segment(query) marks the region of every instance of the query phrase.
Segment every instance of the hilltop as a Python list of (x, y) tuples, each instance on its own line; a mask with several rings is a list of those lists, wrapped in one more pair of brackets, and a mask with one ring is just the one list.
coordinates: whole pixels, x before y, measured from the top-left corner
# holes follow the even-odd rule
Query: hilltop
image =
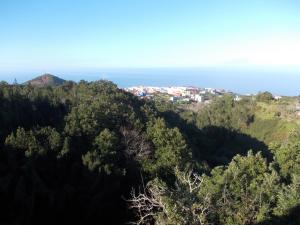
[(26, 82), (25, 84), (30, 84), (34, 86), (40, 87), (53, 86), (57, 86), (61, 85), (67, 81), (63, 79), (62, 79), (51, 74), (44, 74), (42, 75), (37, 77), (33, 79)]

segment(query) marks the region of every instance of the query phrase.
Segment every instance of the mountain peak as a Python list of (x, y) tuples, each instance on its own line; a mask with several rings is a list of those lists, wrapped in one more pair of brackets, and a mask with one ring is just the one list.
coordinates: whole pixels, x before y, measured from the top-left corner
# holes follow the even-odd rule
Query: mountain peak
[(26, 84), (29, 84), (33, 86), (41, 87), (52, 86), (56, 86), (61, 85), (66, 82), (66, 81), (58, 77), (51, 74), (46, 73), (31, 80), (26, 82)]

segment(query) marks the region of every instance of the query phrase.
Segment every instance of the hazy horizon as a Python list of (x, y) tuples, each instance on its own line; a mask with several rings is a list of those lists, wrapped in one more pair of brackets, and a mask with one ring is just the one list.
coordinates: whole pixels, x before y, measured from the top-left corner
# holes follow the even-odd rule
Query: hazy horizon
[(11, 73), (11, 75), (4, 75), (0, 73), (0, 80), (4, 80), (10, 83), (17, 79), (18, 83), (22, 83), (44, 73), (50, 73), (66, 80), (81, 81), (79, 80), (93, 81), (103, 79), (111, 80), (112, 81), (122, 88), (132, 86), (144, 85), (145, 86), (192, 86), (217, 88), (229, 90), (242, 94), (252, 94), (261, 91), (269, 91), (275, 94), (294, 96), (298, 96), (300, 93), (300, 89), (298, 85), (300, 82), (300, 73), (295, 70), (288, 71), (283, 69), (281, 70), (265, 70), (220, 68), (135, 68), (111, 69), (107, 69), (72, 71), (51, 71), (19, 73)]
[(0, 39), (0, 79), (12, 83), (15, 78), (21, 83), (44, 73), (50, 73), (71, 80), (92, 80), (104, 78), (112, 80), (120, 86), (156, 84), (160, 86), (168, 84), (209, 86), (228, 89), (244, 93), (268, 90), (279, 94), (298, 95), (300, 91), (297, 86), (300, 81), (300, 52), (300, 2), (291, 0), (283, 1), (266, 0), (242, 1), (200, 1), (196, 0), (186, 1), (175, 0), (170, 2), (157, 0), (149, 1), (128, 0), (100, 1), (95, 0), (79, 1), (64, 0), (42, 1), (33, 0), (23, 1), (13, 0), (0, 3), (0, 28), (2, 32)]

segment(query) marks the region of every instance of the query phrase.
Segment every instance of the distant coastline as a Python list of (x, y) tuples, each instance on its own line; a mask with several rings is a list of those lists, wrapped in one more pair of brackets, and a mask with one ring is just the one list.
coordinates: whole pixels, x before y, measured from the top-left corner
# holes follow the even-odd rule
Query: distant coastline
[[(173, 69), (168, 69), (110, 69), (96, 70), (84, 72), (85, 71), (53, 71), (52, 73), (66, 80), (73, 80), (77, 82), (81, 80), (93, 81), (95, 80), (104, 79), (112, 81), (122, 88), (134, 86), (190, 86), (207, 87), (230, 90), (237, 93), (246, 94), (252, 94), (261, 91), (269, 91), (275, 94), (290, 96), (298, 96), (300, 93), (300, 73), (292, 71), (285, 71), (281, 70), (277, 71), (271, 70), (264, 70), (260, 71), (256, 70), (248, 70), (212, 69), (199, 69), (195, 68), (187, 69)], [(36, 72), (15, 72), (11, 73), (7, 72), (0, 72), (0, 80), (4, 80), (10, 83), (16, 78), (19, 83), (22, 83), (40, 74)]]

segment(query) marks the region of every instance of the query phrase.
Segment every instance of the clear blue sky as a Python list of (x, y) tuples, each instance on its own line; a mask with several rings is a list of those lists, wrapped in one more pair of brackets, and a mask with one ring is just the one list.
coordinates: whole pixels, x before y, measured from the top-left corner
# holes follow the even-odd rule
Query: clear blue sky
[(38, 71), (73, 70), (90, 68), (149, 67), (220, 67), (224, 66), (239, 67), (243, 66), (284, 67), (300, 67), (300, 1), (295, 0), (168, 0), (42, 0), (0, 0), (0, 72), (13, 71)]

